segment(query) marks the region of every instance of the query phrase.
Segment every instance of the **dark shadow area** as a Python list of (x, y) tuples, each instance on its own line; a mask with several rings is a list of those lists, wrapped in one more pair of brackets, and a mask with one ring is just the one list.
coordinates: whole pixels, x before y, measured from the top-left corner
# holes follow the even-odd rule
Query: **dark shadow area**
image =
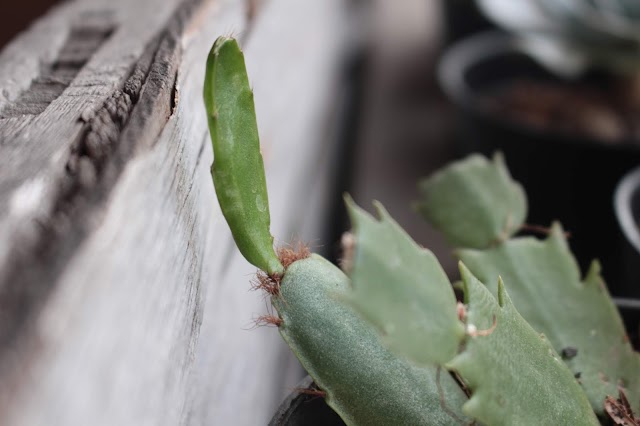
[(37, 18), (45, 14), (48, 9), (61, 1), (57, 0), (31, 0), (24, 2), (7, 2), (3, 5), (2, 16), (0, 23), (0, 49), (4, 48), (10, 40), (20, 32), (24, 30)]

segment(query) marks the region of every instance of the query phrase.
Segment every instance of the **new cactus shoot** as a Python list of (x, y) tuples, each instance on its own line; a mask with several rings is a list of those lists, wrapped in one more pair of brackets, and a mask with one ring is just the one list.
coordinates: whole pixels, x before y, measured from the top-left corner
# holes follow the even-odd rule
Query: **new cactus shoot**
[(214, 154), (214, 161), (211, 171), (216, 192), (222, 212), (230, 228), (238, 248), (243, 255), (250, 263), (271, 275), (282, 275), (284, 269), (277, 257), (273, 247), (273, 238), (270, 233), (270, 216), (264, 168), (260, 147), (253, 95), (246, 71), (244, 57), (236, 40), (231, 38), (221, 37), (216, 40), (207, 59), (204, 87), (204, 100)]

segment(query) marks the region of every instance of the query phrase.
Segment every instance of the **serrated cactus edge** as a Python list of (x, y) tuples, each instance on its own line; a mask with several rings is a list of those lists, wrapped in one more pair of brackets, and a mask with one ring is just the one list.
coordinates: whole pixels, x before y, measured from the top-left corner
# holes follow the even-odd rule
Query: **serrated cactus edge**
[[(596, 413), (605, 417), (605, 400), (618, 394), (619, 388), (625, 392), (634, 411), (640, 410), (640, 356), (631, 347), (620, 316), (609, 295), (596, 261), (583, 277), (569, 248), (564, 231), (559, 223), (552, 224), (545, 239), (513, 236), (524, 223), (526, 215), (526, 200), (520, 198), (522, 192), (508, 174), (501, 155), (490, 161), (477, 154), (448, 167), (420, 183), (422, 199), (418, 205), (423, 205), (431, 199), (446, 197), (446, 203), (432, 205), (430, 209), (419, 208), (426, 219), (453, 241), (458, 232), (458, 222), (471, 223), (478, 227), (483, 227), (477, 216), (494, 218), (483, 223), (498, 223), (515, 210), (521, 218), (516, 228), (496, 239), (500, 232), (496, 227), (484, 226), (484, 234), (493, 232), (482, 247), (461, 244), (455, 251), (456, 256), (496, 295), (498, 278), (504, 279), (517, 309), (536, 331), (545, 334), (557, 352), (564, 355), (563, 360), (581, 383)], [(472, 195), (451, 191), (451, 187), (462, 181), (473, 182), (475, 190)], [(499, 186), (488, 184), (480, 176), (501, 173), (505, 182)], [(512, 200), (520, 199), (519, 204), (493, 204), (485, 202), (497, 197)], [(443, 211), (451, 212), (457, 221), (441, 220)], [(505, 193), (504, 188), (511, 188), (511, 194)]]

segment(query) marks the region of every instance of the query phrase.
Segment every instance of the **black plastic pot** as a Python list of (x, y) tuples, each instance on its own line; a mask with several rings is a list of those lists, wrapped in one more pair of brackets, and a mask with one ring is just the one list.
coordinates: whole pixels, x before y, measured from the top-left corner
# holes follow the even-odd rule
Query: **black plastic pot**
[(480, 11), (475, 0), (441, 0), (441, 6), (443, 15), (445, 43), (448, 45), (476, 33), (495, 27)]
[[(342, 420), (325, 402), (324, 398), (312, 394), (317, 390), (310, 376), (308, 376), (297, 385), (298, 390), (293, 391), (282, 403), (279, 407), (276, 413), (270, 422), (268, 426), (346, 426)], [(304, 392), (306, 390), (312, 393)]]
[[(615, 192), (614, 205), (617, 221), (626, 239), (627, 244), (624, 249), (620, 254), (628, 264), (640, 263), (640, 167), (637, 167), (626, 175), (619, 183)], [(640, 300), (634, 299), (618, 299), (616, 302), (620, 310), (623, 312), (628, 329), (636, 327), (640, 324)], [(636, 339), (636, 346), (640, 337), (637, 332), (631, 337)], [(640, 276), (636, 276), (636, 280), (640, 286)]]
[[(627, 240), (632, 251), (629, 255), (634, 257), (634, 261), (640, 261), (640, 166), (629, 172), (619, 183), (616, 189), (614, 202), (615, 211), (619, 226)], [(640, 277), (637, 277), (639, 282), (640, 284)]]
[(491, 32), (477, 35), (451, 47), (440, 61), (439, 78), (444, 91), (457, 107), (457, 135), (458, 153), (462, 156), (475, 151), (491, 156), (495, 151), (502, 151), (513, 177), (525, 187), (529, 202), (528, 223), (547, 226), (558, 219), (571, 234), (569, 241), (583, 271), (595, 257), (601, 260), (604, 275), (612, 296), (640, 299), (640, 263), (635, 259), (631, 261), (620, 255), (628, 244), (617, 224), (613, 206), (613, 196), (617, 183), (625, 173), (640, 163), (640, 145), (630, 143), (606, 144), (601, 141), (569, 136), (526, 126), (500, 116), (486, 107), (486, 101), (492, 91), (523, 78), (545, 81), (564, 82), (536, 63), (527, 53), (522, 42), (511, 36)]

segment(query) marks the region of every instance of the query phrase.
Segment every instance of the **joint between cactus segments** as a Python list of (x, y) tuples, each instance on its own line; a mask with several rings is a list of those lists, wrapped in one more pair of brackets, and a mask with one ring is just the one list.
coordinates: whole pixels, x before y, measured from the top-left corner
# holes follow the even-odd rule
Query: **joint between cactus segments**
[(339, 261), (339, 265), (345, 274), (350, 275), (353, 265), (353, 260), (355, 255), (356, 243), (356, 239), (355, 235), (351, 232), (344, 232), (341, 237), (342, 256)]
[(472, 337), (476, 337), (480, 336), (482, 337), (487, 336), (493, 333), (497, 325), (497, 319), (495, 315), (493, 315), (493, 321), (492, 325), (489, 329), (481, 330), (477, 330), (476, 326), (473, 324), (467, 324), (466, 327), (466, 334)]
[(466, 318), (467, 314), (466, 307), (462, 302), (457, 302), (456, 307), (457, 315), (459, 320), (464, 323), (466, 322)]
[(499, 236), (498, 236), (496, 245), (501, 244), (508, 240), (512, 232), (514, 219), (513, 220), (513, 215), (510, 211), (510, 213), (508, 213), (506, 218), (504, 227), (502, 231)]
[(280, 262), (284, 268), (284, 273), (269, 273), (262, 271), (258, 271), (255, 278), (251, 284), (251, 290), (261, 290), (267, 295), (273, 297), (278, 297), (280, 293), (280, 285), (286, 271), (290, 265), (299, 260), (308, 258), (311, 254), (309, 247), (302, 243), (298, 243), (295, 248), (281, 248), (276, 251)]
[[(540, 225), (525, 223), (520, 227), (520, 231), (530, 232), (544, 236), (549, 236), (552, 232), (552, 228)], [(567, 239), (571, 238), (571, 232), (567, 231), (563, 231), (563, 238)]]
[(277, 250), (277, 254), (281, 264), (283, 265), (285, 272), (291, 264), (299, 260), (305, 259), (311, 256), (311, 252), (309, 246), (299, 241), (295, 246), (291, 246), (291, 248), (286, 247), (282, 247)]

